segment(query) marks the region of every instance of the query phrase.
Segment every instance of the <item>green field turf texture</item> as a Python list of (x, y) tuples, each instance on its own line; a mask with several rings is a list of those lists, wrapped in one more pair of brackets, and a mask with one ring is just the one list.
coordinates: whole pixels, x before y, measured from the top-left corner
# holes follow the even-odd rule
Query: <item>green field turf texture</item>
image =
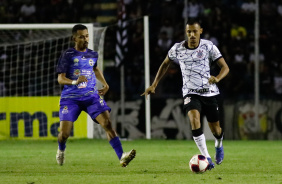
[[(224, 141), (225, 155), (225, 159), (221, 165), (217, 165), (212, 171), (208, 171), (203, 174), (194, 174), (189, 169), (189, 161), (192, 156), (199, 153), (194, 141), (190, 140), (144, 140), (122, 141), (124, 150), (128, 151), (133, 148), (137, 150), (136, 158), (125, 168), (120, 167), (118, 159), (114, 151), (106, 140), (73, 139), (68, 141), (66, 155), (66, 163), (62, 166), (57, 165), (55, 158), (57, 143), (56, 141), (20, 141), (14, 140), (0, 141), (0, 184), (56, 184), (60, 183), (69, 184), (123, 184), (128, 183), (135, 184), (151, 184), (155, 183), (162, 184), (202, 183), (209, 184), (218, 183), (257, 184), (282, 184), (282, 141)], [(214, 141), (207, 141), (210, 154), (214, 157), (215, 152), (214, 147)]]

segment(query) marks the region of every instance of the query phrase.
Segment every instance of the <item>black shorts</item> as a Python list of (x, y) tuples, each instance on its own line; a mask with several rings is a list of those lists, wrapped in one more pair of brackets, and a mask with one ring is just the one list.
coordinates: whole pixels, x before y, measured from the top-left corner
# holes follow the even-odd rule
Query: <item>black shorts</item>
[(186, 113), (187, 114), (190, 110), (194, 109), (198, 110), (201, 114), (206, 116), (209, 123), (210, 122), (217, 122), (219, 119), (218, 105), (217, 100), (215, 96), (209, 97), (202, 96), (191, 94), (189, 94), (184, 97), (184, 109)]

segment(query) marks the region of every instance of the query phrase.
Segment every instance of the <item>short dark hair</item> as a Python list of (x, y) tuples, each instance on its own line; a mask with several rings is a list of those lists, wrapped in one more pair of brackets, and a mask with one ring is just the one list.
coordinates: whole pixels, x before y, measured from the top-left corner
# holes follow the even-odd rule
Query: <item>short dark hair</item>
[(78, 30), (84, 30), (88, 28), (86, 26), (81, 24), (78, 24), (76, 25), (72, 28), (72, 34), (76, 34)]
[(188, 18), (188, 21), (187, 19), (186, 25), (191, 25), (196, 24), (201, 25), (201, 21), (199, 19), (195, 18)]

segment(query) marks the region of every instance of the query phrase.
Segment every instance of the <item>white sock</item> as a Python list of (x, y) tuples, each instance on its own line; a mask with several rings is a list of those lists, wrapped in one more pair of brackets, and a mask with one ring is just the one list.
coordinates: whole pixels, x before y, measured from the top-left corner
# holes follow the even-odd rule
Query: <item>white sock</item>
[(221, 139), (216, 139), (215, 137), (215, 147), (218, 148), (222, 147), (223, 135)]
[(202, 155), (206, 156), (207, 157), (211, 157), (209, 154), (207, 149), (205, 135), (203, 134), (199, 135), (201, 136), (195, 137), (193, 135), (193, 138), (196, 144)]

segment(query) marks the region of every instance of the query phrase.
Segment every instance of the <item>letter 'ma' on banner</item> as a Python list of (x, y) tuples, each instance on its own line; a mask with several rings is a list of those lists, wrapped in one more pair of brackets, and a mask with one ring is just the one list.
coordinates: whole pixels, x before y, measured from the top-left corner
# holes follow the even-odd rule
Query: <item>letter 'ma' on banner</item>
[(10, 113), (10, 136), (13, 137), (18, 137), (18, 122), (21, 120), (23, 120), (24, 126), (24, 136), (27, 137), (32, 137), (33, 135), (33, 122), (34, 120), (38, 120), (39, 126), (39, 137), (47, 137), (47, 126), (48, 122), (47, 121), (47, 117), (45, 113), (43, 112), (36, 112), (32, 115), (28, 112), (23, 112), (19, 113)]
[[(3, 139), (15, 138), (20, 139), (56, 139), (59, 132), (60, 123), (59, 116), (59, 101), (60, 97), (6, 97), (4, 98), (0, 98), (0, 140)], [(76, 138), (87, 138), (87, 114), (83, 112), (75, 123), (74, 122), (74, 127), (71, 133), (71, 137)]]

